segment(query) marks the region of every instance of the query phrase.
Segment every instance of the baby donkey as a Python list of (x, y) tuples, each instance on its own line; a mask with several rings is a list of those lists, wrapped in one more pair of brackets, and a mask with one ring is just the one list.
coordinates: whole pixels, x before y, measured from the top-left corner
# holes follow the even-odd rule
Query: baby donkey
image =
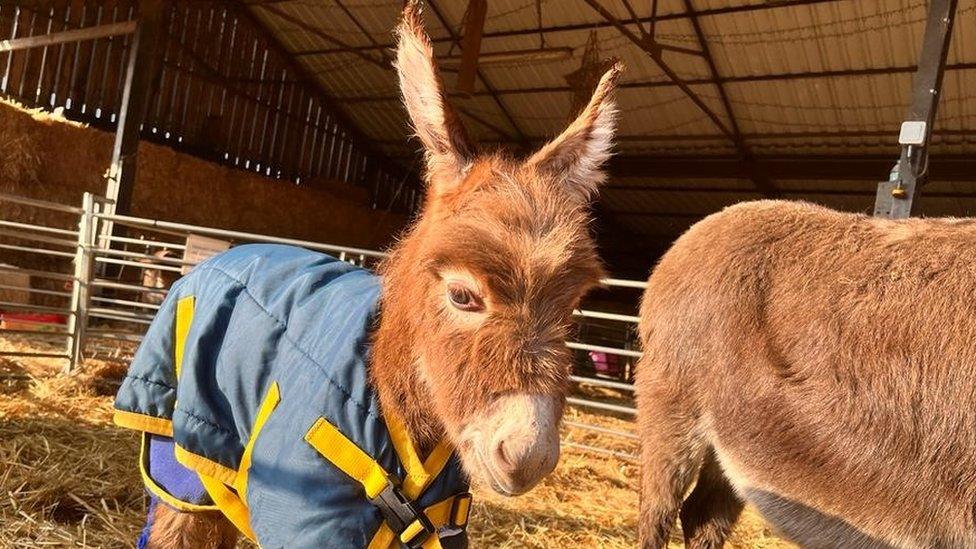
[(569, 382), (570, 356), (564, 342), (575, 305), (604, 275), (589, 230), (589, 203), (604, 178), (599, 169), (610, 154), (615, 114), (612, 92), (620, 68), (605, 73), (587, 106), (562, 134), (526, 159), (516, 160), (500, 154), (477, 154), (445, 96), (416, 2), (408, 2), (398, 29), (397, 70), (406, 108), (425, 153), (427, 193), (422, 213), (380, 267), (378, 276), (327, 256), (295, 248), (266, 245), (240, 246), (206, 261), (172, 287), (136, 356), (116, 399), (116, 423), (145, 432), (140, 467), (153, 501), (140, 546), (167, 548), (233, 547), (240, 532), (265, 547), (466, 547), (469, 475), (505, 495), (523, 494), (554, 469), (559, 456), (558, 428)]

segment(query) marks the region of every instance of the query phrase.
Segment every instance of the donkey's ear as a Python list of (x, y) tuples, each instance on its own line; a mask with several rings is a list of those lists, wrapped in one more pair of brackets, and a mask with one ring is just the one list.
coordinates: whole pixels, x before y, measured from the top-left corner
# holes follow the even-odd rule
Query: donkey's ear
[(457, 184), (473, 156), (473, 149), (457, 114), (445, 100), (442, 82), (437, 72), (430, 41), (424, 30), (418, 0), (409, 0), (404, 7), (403, 18), (397, 29), (398, 44), (396, 64), (403, 100), (415, 131), (424, 146), (429, 183), (434, 192), (441, 192)]
[(588, 201), (596, 192), (600, 184), (604, 182), (606, 177), (602, 170), (603, 163), (610, 157), (616, 123), (617, 108), (613, 98), (613, 93), (619, 74), (624, 67), (618, 62), (603, 75), (588, 104), (563, 133), (554, 139), (529, 158), (527, 165), (562, 182), (568, 191), (583, 201)]

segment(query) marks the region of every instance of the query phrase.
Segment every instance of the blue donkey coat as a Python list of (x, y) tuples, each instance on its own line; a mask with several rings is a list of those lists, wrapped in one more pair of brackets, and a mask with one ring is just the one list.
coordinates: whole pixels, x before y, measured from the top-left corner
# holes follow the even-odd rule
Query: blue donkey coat
[[(141, 466), (148, 489), (165, 502), (186, 511), (219, 508), (241, 531), (265, 547), (395, 547), (409, 540), (417, 525), (399, 541), (387, 515), (373, 502), (380, 492), (394, 486), (427, 515), (439, 535), (414, 539), (410, 546), (437, 547), (449, 537), (463, 538), (470, 499), (467, 482), (451, 449), (442, 444), (424, 461), (416, 455), (398, 418), (384, 417), (366, 372), (370, 329), (375, 320), (380, 292), (380, 278), (365, 270), (319, 253), (281, 245), (244, 245), (206, 260), (174, 285), (152, 323), (119, 390), (115, 405), (115, 423), (147, 433)], [(198, 475), (209, 497), (190, 502), (167, 491), (151, 471), (166, 469), (165, 463), (149, 464), (169, 436), (173, 455), (180, 466)]]

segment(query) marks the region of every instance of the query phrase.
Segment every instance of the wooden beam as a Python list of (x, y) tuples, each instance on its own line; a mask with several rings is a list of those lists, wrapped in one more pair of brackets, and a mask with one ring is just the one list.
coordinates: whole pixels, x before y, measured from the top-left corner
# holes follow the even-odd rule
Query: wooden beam
[[(458, 112), (497, 134), (502, 138), (506, 140), (510, 139), (509, 135), (504, 129), (469, 110), (457, 105), (454, 105)], [(337, 5), (370, 43), (376, 44), (377, 42), (368, 31), (345, 5), (341, 0), (335, 0)], [(380, 50), (383, 60), (382, 68), (386, 70), (393, 70), (394, 63), (393, 50)], [(399, 104), (401, 99), (397, 95), (395, 101)]]
[[(478, 66), (502, 63), (509, 64), (521, 62), (539, 60), (544, 61), (557, 60), (566, 60), (573, 57), (573, 47), (547, 47), (545, 48), (529, 48), (489, 52), (481, 52), (478, 57)], [(437, 61), (441, 68), (452, 68), (452, 65), (459, 64), (464, 56), (452, 55), (438, 57)]]
[[(823, 145), (825, 140), (840, 140), (880, 138), (872, 140), (871, 144), (886, 146), (897, 146), (898, 135), (888, 130), (857, 130), (845, 131), (811, 130), (812, 131), (783, 132), (741, 133), (743, 139), (756, 140), (771, 139), (782, 140), (805, 139), (816, 145)], [(721, 141), (727, 141), (726, 137), (720, 134), (670, 134), (636, 135), (632, 134), (615, 136), (614, 141), (620, 143), (679, 143)], [(963, 137), (972, 138), (976, 137), (976, 129), (937, 129), (932, 132), (933, 136), (948, 137)], [(527, 142), (541, 145), (550, 140), (551, 136), (530, 136)], [(402, 145), (403, 140), (384, 139), (375, 142), (385, 145)], [(480, 143), (487, 145), (503, 144), (505, 142), (496, 142), (484, 140)]]
[[(807, 155), (754, 156), (754, 166), (747, 166), (736, 156), (700, 156), (674, 157), (639, 155), (639, 156), (614, 156), (609, 163), (609, 170), (614, 178), (677, 179), (750, 179), (755, 171), (772, 180), (851, 181), (861, 180), (875, 183), (885, 178), (896, 162), (890, 155), (813, 156)], [(969, 182), (976, 181), (976, 168), (970, 155), (937, 155), (930, 158), (931, 181), (948, 181)], [(627, 185), (615, 185), (606, 187), (619, 190)]]
[[(760, 3), (747, 3), (700, 10), (697, 16), (706, 17), (751, 13), (795, 7), (834, 3), (843, 0), (780, 0)], [(586, 21), (577, 23), (539, 28), (538, 26), (484, 33), (483, 39), (493, 39), (511, 37), (538, 36), (540, 32), (550, 34), (563, 32), (586, 31), (608, 28), (614, 26), (608, 21)], [(647, 23), (654, 25), (659, 22), (683, 20), (689, 17), (684, 11), (665, 14), (626, 20), (623, 24), (632, 25)], [(389, 43), (359, 46), (353, 48), (359, 51), (372, 51), (395, 48), (395, 44)], [(432, 38), (432, 44), (438, 44), (450, 43), (456, 40), (450, 37)], [(320, 54), (349, 52), (347, 50), (335, 48), (328, 50), (319, 50), (313, 53)]]
[[(724, 76), (717, 80), (710, 77), (687, 79), (683, 82), (689, 85), (718, 84), (736, 84), (760, 82), (773, 82), (812, 79), (823, 79), (857, 77), (867, 77), (885, 75), (914, 73), (918, 68), (914, 65), (876, 68), (776, 73), (732, 76)], [(495, 94), (499, 96), (562, 93), (572, 93), (572, 88), (568, 86), (545, 86), (495, 89)], [(631, 81), (618, 83), (618, 89), (634, 89), (641, 90), (677, 87), (677, 84), (669, 80), (656, 80), (654, 81)], [(368, 96), (347, 96), (339, 98), (346, 104), (357, 103), (399, 101), (399, 96), (395, 94), (380, 94)], [(963, 63), (951, 63), (946, 66), (946, 71), (967, 71), (976, 70), (976, 62), (965, 62)], [(487, 97), (493, 95), (486, 91), (478, 91), (471, 95), (477, 97)], [(459, 97), (461, 94), (449, 93), (448, 97)], [(295, 55), (302, 56), (301, 51)]]
[[(845, 130), (833, 131), (827, 129), (822, 130), (763, 132), (757, 132), (741, 133), (743, 139), (755, 140), (760, 139), (800, 139), (817, 140), (816, 144), (823, 145), (823, 140), (880, 138), (872, 142), (877, 144), (897, 146), (898, 135), (889, 130)], [(629, 135), (615, 136), (615, 142), (688, 142), (725, 140), (724, 136), (717, 134), (657, 134), (655, 135)], [(976, 137), (976, 128), (956, 130), (948, 129), (933, 130), (933, 136), (952, 137)]]
[[(494, 92), (494, 87), (486, 78), (480, 69), (476, 69), (476, 75), (490, 95), (501, 112), (517, 134), (517, 141), (524, 146), (525, 139), (525, 135), (517, 123), (504, 103)], [(460, 39), (449, 23), (446, 17), (433, 0), (428, 0), (427, 4), (438, 20), (443, 28), (447, 31), (453, 43), (460, 43)], [(461, 108), (457, 110), (464, 112)]]
[[(457, 110), (461, 113), (494, 132), (503, 138), (507, 139), (508, 135), (503, 129), (479, 116), (463, 108), (458, 107)], [(378, 43), (375, 39), (354, 15), (345, 5), (342, 0), (335, 0), (336, 4), (359, 30), (368, 41), (373, 44)], [(388, 63), (385, 68), (392, 69), (394, 65), (393, 50), (381, 50), (381, 53)], [(398, 96), (396, 102), (400, 104), (400, 99)]]
[(7, 40), (0, 40), (0, 53), (32, 48), (48, 46), (72, 42), (77, 42), (133, 33), (136, 29), (136, 21), (131, 21), (121, 22), (54, 33)]
[(475, 84), (478, 74), (478, 62), (480, 53), (482, 37), (487, 10), (487, 0), (469, 0), (467, 11), (467, 18), (465, 22), (464, 31), (461, 41), (461, 59), (456, 87), (459, 92), (466, 95), (473, 93)]
[[(130, 47), (115, 139), (106, 193), (107, 198), (112, 201), (109, 205), (109, 213), (125, 214), (129, 211), (136, 177), (137, 157), (141, 126), (145, 118), (152, 94), (152, 87), (158, 65), (157, 48), (163, 37), (163, 29), (166, 11), (170, 4), (164, 0), (139, 0), (137, 25)], [(111, 231), (111, 224), (105, 224), (107, 233)]]

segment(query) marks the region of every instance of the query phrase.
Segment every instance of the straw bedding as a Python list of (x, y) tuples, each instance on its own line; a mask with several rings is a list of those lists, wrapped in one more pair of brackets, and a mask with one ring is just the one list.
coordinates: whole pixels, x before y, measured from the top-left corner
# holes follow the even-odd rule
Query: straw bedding
[[(144, 519), (146, 503), (134, 462), (138, 441), (134, 433), (112, 427), (110, 419), (112, 395), (125, 367), (126, 349), (102, 349), (90, 357), (83, 372), (69, 376), (57, 375), (63, 363), (55, 359), (0, 358), (0, 547), (36, 548), (61, 547), (131, 547)], [(473, 547), (635, 547), (637, 467), (628, 461), (567, 448), (556, 471), (530, 494), (510, 500), (475, 486), (476, 500), (470, 529)], [(776, 539), (753, 513), (744, 515), (729, 546), (736, 548), (777, 548), (790, 546)], [(566, 433), (567, 440), (634, 453), (635, 442), (570, 427)], [(568, 419), (593, 423), (620, 430), (632, 430), (629, 421), (570, 410)], [(0, 349), (26, 351), (45, 348), (18, 338), (0, 338)], [(681, 547), (677, 536), (672, 547)]]

